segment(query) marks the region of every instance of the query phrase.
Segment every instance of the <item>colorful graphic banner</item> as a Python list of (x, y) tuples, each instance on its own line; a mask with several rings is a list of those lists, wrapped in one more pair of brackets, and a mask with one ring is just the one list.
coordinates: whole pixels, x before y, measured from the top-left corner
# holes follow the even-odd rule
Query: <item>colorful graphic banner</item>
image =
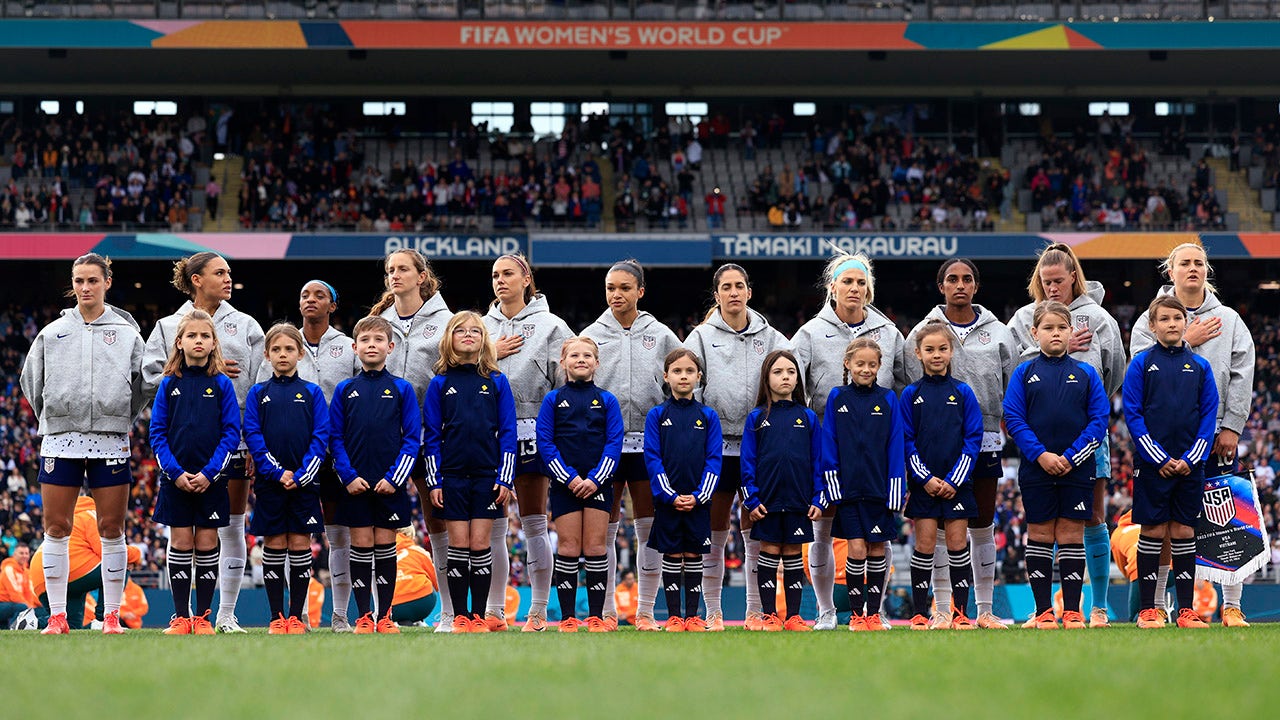
[(1226, 475), (1205, 479), (1203, 491), (1203, 511), (1197, 527), (1197, 577), (1219, 583), (1238, 584), (1263, 567), (1269, 559), (1269, 542), (1265, 525), (1263, 521), (1252, 472), (1240, 475)]

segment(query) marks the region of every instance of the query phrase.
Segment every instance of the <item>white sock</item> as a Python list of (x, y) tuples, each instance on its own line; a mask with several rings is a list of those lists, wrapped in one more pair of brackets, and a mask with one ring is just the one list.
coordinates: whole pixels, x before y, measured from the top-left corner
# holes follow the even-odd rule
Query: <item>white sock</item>
[(881, 589), (881, 613), (885, 618), (889, 617), (888, 605), (889, 601), (889, 591), (893, 553), (893, 542), (885, 542), (885, 555), (886, 571), (884, 580)]
[(617, 617), (616, 601), (614, 590), (617, 586), (616, 574), (617, 566), (616, 539), (620, 522), (610, 522), (607, 527), (606, 538), (606, 552), (608, 567), (605, 600), (602, 612), (604, 616)]
[[(757, 566), (760, 550), (760, 542), (751, 538), (751, 528), (743, 532), (744, 544), (744, 559), (746, 575), (746, 614), (762, 613), (762, 605), (756, 575), (758, 570)], [(793, 614), (799, 614), (797, 608)]]
[(654, 520), (652, 517), (636, 518), (634, 523), (637, 540), (637, 591), (638, 595), (637, 612), (638, 616), (652, 617), (658, 589), (660, 585), (661, 563), (661, 554), (649, 548), (648, 543)]
[(1223, 599), (1223, 607), (1240, 609), (1243, 586), (1242, 582), (1235, 584), (1221, 584)]
[(1171, 571), (1171, 565), (1161, 565), (1159, 568), (1156, 587), (1156, 595), (1155, 602), (1158, 609), (1168, 610), (1167, 603), (1167, 583), (1169, 575)]
[(230, 515), (230, 526), (217, 529), (220, 542), (219, 618), (234, 617), (236, 605), (240, 591), (247, 555), (247, 548), (245, 534), (245, 514)]
[[(437, 571), (437, 578), (447, 578), (447, 561), (449, 545), (449, 533), (445, 532), (429, 533), (429, 540), (431, 547), (432, 559)], [(452, 604), (451, 594), (446, 586), (438, 593), (440, 597), (442, 622), (446, 622), (446, 620), (454, 615)]]
[(711, 533), (711, 549), (709, 553), (703, 556), (703, 597), (708, 618), (714, 614), (722, 614), (721, 599), (725, 569), (725, 559), (724, 552), (730, 531), (713, 531)]
[(972, 564), (974, 580), (974, 594), (978, 614), (992, 613), (995, 577), (996, 550), (994, 538), (994, 527), (989, 525), (988, 527), (969, 530), (972, 552)]
[(531, 588), (531, 603), (530, 612), (545, 617), (550, 590), (553, 567), (553, 555), (547, 531), (547, 515), (527, 515), (519, 517), (525, 533), (527, 553), (526, 569), (529, 577)]
[(102, 596), (103, 606), (101, 616), (119, 611), (124, 590), (127, 566), (127, 547), (122, 533), (119, 537), (111, 539), (100, 536), (102, 550), (101, 573), (103, 585)]
[(821, 518), (813, 522), (814, 541), (810, 546), (808, 561), (810, 573), (820, 615), (835, 610), (833, 595), (836, 570), (834, 563), (831, 532), (832, 533), (833, 518)]
[(350, 528), (339, 525), (326, 525), (325, 531), (329, 546), (329, 565), (331, 584), (333, 616), (347, 618), (348, 608), (351, 592), (350, 561)]
[(932, 580), (936, 612), (949, 616), (952, 610), (952, 598), (950, 574), (949, 555), (946, 545), (945, 531), (939, 528), (936, 534), (936, 540), (933, 564)]
[[(69, 537), (57, 538), (46, 536), (43, 545), (43, 569), (51, 616), (66, 612), (66, 601), (69, 570)], [(76, 622), (82, 622), (82, 618)]]
[(493, 521), (490, 538), (492, 562), (490, 590), (486, 607), (486, 613), (498, 616), (502, 616), (505, 610), (506, 588), (508, 584), (510, 573), (510, 555), (507, 545), (508, 519), (504, 517)]

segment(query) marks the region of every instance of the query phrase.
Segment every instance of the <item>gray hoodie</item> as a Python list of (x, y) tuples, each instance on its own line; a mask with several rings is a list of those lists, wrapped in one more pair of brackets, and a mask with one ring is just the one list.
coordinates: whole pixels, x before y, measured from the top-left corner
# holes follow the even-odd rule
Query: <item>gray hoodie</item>
[(681, 343), (673, 332), (649, 313), (641, 311), (629, 329), (623, 329), (610, 310), (606, 309), (595, 322), (583, 330), (582, 334), (596, 341), (600, 351), (600, 365), (594, 382), (603, 389), (615, 395), (621, 407), (626, 433), (643, 433), (648, 410), (664, 402), (663, 385), (663, 361), (668, 353), (681, 347)]
[[(1017, 344), (1010, 330), (993, 313), (978, 304), (972, 306), (979, 317), (955, 349), (952, 358), (952, 375), (971, 387), (982, 409), (984, 432), (998, 433), (1003, 415), (1003, 397), (1010, 378), (1020, 359)], [(931, 320), (940, 320), (949, 324), (944, 314), (945, 306), (937, 305), (909, 333), (905, 341), (908, 350), (904, 353), (907, 374), (911, 383), (917, 381), (923, 376), (923, 368), (914, 351), (917, 333)]]
[(793, 349), (789, 340), (770, 325), (763, 315), (748, 308), (748, 326), (741, 334), (728, 326), (717, 307), (709, 319), (694, 328), (683, 345), (694, 352), (703, 361), (705, 386), (701, 392), (701, 401), (716, 411), (720, 418), (723, 436), (727, 439), (740, 440), (747, 415), (753, 409), (763, 360), (774, 349)]
[[(352, 347), (354, 340), (330, 326), (323, 335), (314, 354), (309, 346), (305, 348), (297, 367), (297, 374), (300, 379), (319, 385), (324, 393), (326, 401), (330, 401), (337, 384), (361, 372), (362, 366)], [(259, 383), (271, 379), (274, 372), (270, 361), (262, 362), (257, 380)]]
[(492, 305), (483, 319), (493, 342), (504, 336), (521, 335), (525, 340), (519, 351), (499, 361), (499, 369), (508, 378), (515, 400), (518, 419), (537, 418), (543, 398), (549, 391), (564, 383), (559, 364), (563, 341), (573, 336), (573, 332), (563, 320), (550, 312), (546, 296), (538, 293), (515, 317), (509, 319), (502, 314), (499, 303)]
[[(1101, 282), (1087, 281), (1085, 294), (1078, 297), (1068, 306), (1072, 314), (1072, 326), (1077, 329), (1086, 323), (1094, 335), (1088, 350), (1071, 353), (1071, 357), (1094, 367), (1102, 378), (1108, 398), (1121, 387), (1127, 362), (1122, 338), (1117, 321), (1100, 305), (1106, 294)], [(1039, 346), (1031, 335), (1035, 303), (1029, 303), (1018, 310), (1008, 325), (1018, 345), (1020, 355), (1033, 355), (1039, 352)]]
[(899, 392), (908, 383), (903, 364), (904, 343), (901, 333), (888, 318), (871, 306), (866, 307), (865, 320), (858, 328), (852, 328), (838, 317), (831, 303), (827, 301), (816, 316), (802, 326), (792, 339), (811, 408), (822, 418), (828, 396), (833, 389), (844, 384), (844, 352), (850, 342), (859, 337), (868, 337), (881, 346), (882, 362), (877, 375), (877, 385)]
[(428, 384), (435, 374), (433, 368), (439, 357), (439, 343), (452, 314), (440, 292), (428, 299), (413, 317), (407, 334), (400, 321), (394, 305), (383, 311), (380, 316), (392, 323), (394, 346), (387, 359), (386, 370), (392, 374), (407, 380), (414, 388), (420, 403), (424, 397)]
[(69, 432), (129, 434), (134, 418), (144, 405), (141, 370), (145, 345), (131, 318), (107, 305), (102, 316), (86, 324), (76, 307), (66, 309), (37, 335), (29, 351), (21, 373), (21, 389), (37, 415), (39, 434), (45, 436)]
[[(1222, 303), (1215, 293), (1207, 292), (1203, 305), (1190, 314), (1189, 321), (1196, 318), (1218, 317), (1222, 323), (1221, 334), (1192, 349), (1193, 353), (1207, 360), (1213, 369), (1219, 395), (1217, 415), (1218, 429), (1226, 429), (1241, 433), (1251, 411), (1255, 364), (1255, 345), (1248, 327), (1236, 311)], [(1135, 322), (1131, 332), (1130, 351), (1136, 354), (1154, 345), (1156, 340), (1149, 326), (1148, 314), (1145, 310)], [(1166, 284), (1157, 294), (1173, 295), (1173, 287)]]
[[(229, 302), (222, 302), (213, 316), (214, 326), (223, 358), (237, 361), (241, 374), (232, 380), (243, 416), (245, 398), (250, 388), (258, 381), (261, 365), (265, 362), (264, 349), (265, 334), (259, 323), (252, 317), (235, 309)], [(146, 343), (146, 352), (142, 370), (144, 390), (149, 400), (153, 397), (163, 375), (163, 370), (176, 339), (177, 327), (182, 317), (196, 308), (191, 301), (187, 301), (173, 314), (158, 321)]]

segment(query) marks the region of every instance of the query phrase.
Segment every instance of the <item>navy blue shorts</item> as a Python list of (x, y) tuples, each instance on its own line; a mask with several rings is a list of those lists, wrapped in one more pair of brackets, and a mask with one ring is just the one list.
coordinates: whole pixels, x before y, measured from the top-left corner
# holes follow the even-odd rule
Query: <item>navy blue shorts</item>
[(539, 453), (535, 439), (517, 441), (517, 457), (515, 471), (515, 476), (531, 474), (536, 475), (549, 475)]
[(913, 485), (910, 492), (904, 515), (912, 519), (965, 519), (977, 517), (978, 511), (972, 480), (957, 488), (954, 497), (948, 500), (929, 495), (921, 486)]
[(372, 485), (369, 489), (358, 495), (347, 494), (339, 503), (335, 513), (334, 524), (345, 526), (351, 528), (371, 527), (395, 530), (410, 525), (412, 521), (412, 501), (407, 490), (402, 487), (390, 495), (381, 495), (375, 492)]
[(461, 478), (444, 476), (440, 486), (443, 492), (443, 509), (436, 509), (433, 516), (439, 520), (466, 521), (477, 519), (498, 519), (505, 516), (505, 508), (496, 504), (495, 477), (477, 478)]
[(173, 527), (221, 528), (229, 526), (230, 506), (226, 482), (222, 480), (212, 483), (204, 493), (192, 493), (180, 489), (162, 474), (159, 484), (159, 490), (155, 508), (152, 518), (154, 522)]
[(1156, 525), (1172, 521), (1195, 528), (1202, 509), (1202, 496), (1205, 478), (1203, 465), (1194, 466), (1190, 475), (1167, 478), (1161, 477), (1157, 467), (1143, 463), (1134, 469), (1132, 517), (1134, 523), (1146, 525)]
[(328, 458), (322, 465), (315, 478), (314, 483), (319, 493), (320, 501), (327, 503), (337, 503), (347, 494), (345, 487), (340, 478), (333, 469), (332, 458)]
[(289, 533), (310, 534), (323, 532), (324, 519), (321, 504), (320, 490), (313, 485), (286, 491), (278, 482), (258, 480), (254, 483), (255, 503), (249, 529), (252, 535), (269, 536)]
[(1093, 499), (1093, 485), (1075, 485), (1060, 483), (1038, 483), (1021, 488), (1026, 520), (1029, 523), (1044, 523), (1060, 518), (1089, 521), (1092, 517)]
[(100, 488), (130, 484), (133, 480), (128, 458), (116, 459), (91, 459), (43, 457), (37, 482), (58, 486)]
[(723, 455), (722, 460), (721, 472), (714, 493), (738, 493), (741, 488), (741, 473), (740, 456)]
[(812, 524), (805, 511), (775, 511), (766, 513), (764, 518), (754, 523), (750, 531), (752, 540), (772, 543), (789, 544), (803, 544), (813, 541)]
[(246, 469), (246, 464), (250, 454), (248, 450), (237, 450), (230, 453), (230, 458), (225, 470), (221, 473), (221, 480), (225, 481), (234, 480), (243, 480), (250, 479)]
[(692, 511), (684, 512), (675, 510), (673, 506), (663, 503), (655, 503), (655, 515), (648, 547), (663, 554), (676, 554), (680, 553), (707, 554), (711, 549), (710, 505), (697, 505)]
[(617, 469), (612, 478), (614, 482), (648, 482), (649, 478), (646, 466), (645, 466), (643, 453), (621, 453)]
[(585, 499), (581, 499), (573, 495), (565, 485), (553, 480), (550, 485), (549, 496), (549, 508), (552, 520), (571, 513), (589, 509), (599, 510), (608, 513), (612, 512), (613, 494), (613, 482), (608, 482), (595, 494)]
[(837, 504), (832, 530), (832, 537), (849, 540), (860, 539), (869, 542), (886, 542), (895, 539), (898, 534), (897, 524), (893, 512), (889, 510), (884, 501), (868, 500), (854, 500)]
[(990, 452), (979, 452), (976, 456), (976, 460), (973, 471), (971, 475), (971, 479), (978, 480), (987, 480), (998, 479), (1003, 475), (1003, 470), (1001, 460), (1001, 455), (999, 451), (992, 451)]

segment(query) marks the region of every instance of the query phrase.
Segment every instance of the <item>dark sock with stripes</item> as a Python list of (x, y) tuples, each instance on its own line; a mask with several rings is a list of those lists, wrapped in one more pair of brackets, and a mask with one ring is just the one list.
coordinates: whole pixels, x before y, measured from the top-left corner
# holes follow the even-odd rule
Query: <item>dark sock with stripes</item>
[(867, 573), (865, 590), (864, 594), (866, 605), (865, 615), (869, 617), (880, 613), (882, 602), (884, 586), (888, 568), (888, 561), (885, 556), (867, 557)]
[(1174, 577), (1175, 589), (1179, 610), (1186, 608), (1193, 608), (1194, 594), (1196, 542), (1195, 538), (1178, 539), (1174, 538), (1170, 542), (1171, 546), (1172, 564), (1171, 573)]
[(761, 551), (758, 557), (755, 582), (758, 588), (762, 611), (766, 615), (776, 615), (777, 611), (776, 584), (781, 557), (777, 554)]
[(683, 568), (683, 558), (676, 555), (663, 555), (662, 562), (662, 580), (667, 609), (669, 617), (682, 617), (681, 592), (681, 587)]
[(914, 549), (910, 562), (913, 609), (914, 614), (926, 617), (930, 617), (930, 588), (932, 580), (933, 564), (933, 553), (926, 554)]
[(390, 617), (394, 602), (394, 595), (396, 583), (396, 547), (394, 543), (374, 545), (374, 584), (376, 592), (378, 619)]
[(784, 596), (786, 604), (786, 615), (791, 616), (799, 616), (803, 585), (804, 573), (804, 565), (801, 553), (782, 557), (783, 568)]
[(589, 611), (589, 617), (602, 618), (606, 594), (609, 590), (608, 585), (608, 555), (586, 556), (584, 559)]
[(576, 598), (579, 564), (578, 558), (557, 554), (555, 555), (552, 581), (556, 591), (560, 606), (561, 620), (576, 618)]
[(312, 557), (310, 550), (289, 551), (289, 616), (297, 618), (305, 623), (307, 615), (306, 610), (309, 586), (311, 577)]
[(956, 551), (948, 551), (952, 589), (952, 605), (956, 613), (968, 616), (968, 603), (970, 591), (972, 584), (972, 571), (970, 547), (966, 545), (963, 549)]
[(374, 559), (372, 546), (358, 546), (352, 545), (350, 553), (350, 574), (352, 586), (352, 591), (357, 607), (357, 617), (362, 618), (371, 612), (372, 598), (372, 582)]
[(276, 621), (284, 612), (284, 599), (286, 580), (286, 560), (287, 554), (285, 549), (264, 548), (262, 556), (264, 585), (268, 600), (270, 611), (269, 620)]
[(465, 547), (459, 547), (449, 546), (447, 556), (447, 581), (451, 601), (455, 614), (465, 617), (468, 615), (468, 592), (470, 585), (470, 550)]
[(1137, 546), (1137, 569), (1140, 593), (1140, 610), (1152, 609), (1156, 607), (1156, 597), (1162, 540), (1146, 535), (1139, 535)]
[(1063, 598), (1063, 606), (1064, 612), (1079, 612), (1081, 607), (1082, 590), (1086, 563), (1086, 556), (1083, 543), (1066, 543), (1059, 545), (1057, 558)]
[(176, 615), (180, 617), (190, 617), (190, 611), (193, 565), (193, 550), (178, 550), (171, 547), (167, 559), (167, 568)]
[(1052, 609), (1052, 584), (1054, 549), (1053, 543), (1045, 543), (1028, 539), (1025, 550), (1026, 566), (1028, 581), (1031, 586), (1036, 606), (1036, 615)]
[(685, 617), (689, 618), (699, 616), (702, 596), (703, 568), (703, 558), (699, 556), (683, 558), (683, 580), (685, 588)]
[(197, 550), (195, 554), (195, 616), (200, 617), (211, 609), (214, 592), (218, 585), (220, 565), (219, 560), (219, 549), (215, 548), (205, 551)]
[(861, 616), (865, 615), (866, 600), (865, 596), (867, 559), (846, 558), (846, 584), (850, 605), (850, 612), (855, 616)]
[(482, 550), (471, 550), (470, 555), (471, 571), (470, 575), (471, 609), (472, 615), (483, 618), (486, 611), (492, 572), (492, 554), (491, 549), (486, 547)]

